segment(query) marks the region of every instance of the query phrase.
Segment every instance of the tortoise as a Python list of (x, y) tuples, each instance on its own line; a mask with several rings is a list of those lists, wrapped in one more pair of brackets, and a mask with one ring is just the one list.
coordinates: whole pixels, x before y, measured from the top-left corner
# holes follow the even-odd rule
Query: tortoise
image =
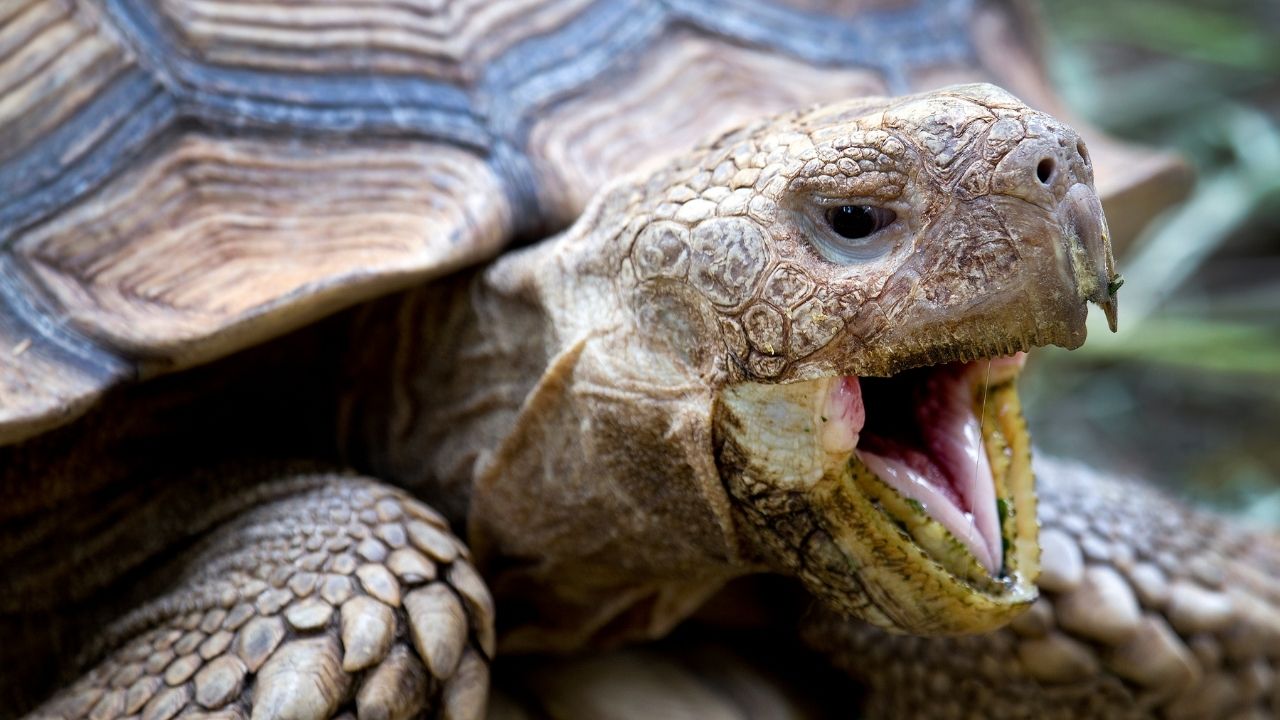
[[(508, 8), (245, 6), (234, 3), (46, 2), (7, 7), (0, 38), (8, 58), (0, 167), (4, 273), (0, 282), (0, 430), (4, 451), (3, 584), (7, 705), (23, 711), (44, 695), (43, 675), (65, 683), (39, 715), (169, 717), (185, 710), (270, 718), (480, 713), (494, 651), (560, 651), (663, 634), (734, 576), (771, 570), (791, 574), (839, 610), (893, 630), (936, 634), (988, 631), (1032, 603), (1038, 557), (1028, 446), (1012, 382), (1029, 345), (1081, 343), (1086, 299), (1114, 314), (1115, 275), (1088, 147), (1071, 128), (988, 84), (905, 94), (959, 80), (998, 80), (1048, 105), (1017, 6), (944, 2), (840, 8), (781, 4), (529, 2)], [(938, 450), (961, 487), (923, 477), (942, 466), (910, 448), (913, 410), (950, 419), (932, 440), (980, 437)], [(1140, 156), (1112, 187), (1177, 172), (1167, 161)], [(507, 244), (526, 245), (481, 268)]]

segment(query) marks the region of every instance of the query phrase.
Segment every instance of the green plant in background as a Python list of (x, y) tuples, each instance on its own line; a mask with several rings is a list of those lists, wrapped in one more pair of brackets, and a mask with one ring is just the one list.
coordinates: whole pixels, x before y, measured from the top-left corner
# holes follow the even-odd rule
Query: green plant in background
[(1192, 164), (1199, 180), (1187, 200), (1161, 217), (1132, 242), (1118, 262), (1127, 282), (1120, 296), (1121, 331), (1113, 337), (1097, 317), (1085, 347), (1078, 352), (1039, 351), (1025, 381), (1035, 437), (1044, 449), (1140, 473), (1178, 491), (1267, 522), (1280, 524), (1280, 2), (1228, 2), (1077, 0), (1041, 3), (1049, 33), (1050, 67), (1069, 102), (1095, 124), (1130, 140), (1179, 150)]

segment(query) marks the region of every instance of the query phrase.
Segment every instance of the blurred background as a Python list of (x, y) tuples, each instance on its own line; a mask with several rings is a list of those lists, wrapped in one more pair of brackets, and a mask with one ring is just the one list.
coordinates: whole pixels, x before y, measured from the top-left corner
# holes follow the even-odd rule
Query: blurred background
[(1073, 111), (1118, 137), (1180, 152), (1197, 177), (1189, 195), (1116, 251), (1119, 269), (1127, 281), (1120, 293), (1120, 332), (1111, 336), (1099, 311), (1093, 310), (1087, 345), (1072, 353), (1053, 348), (1035, 352), (1022, 385), (1034, 437), (1042, 450), (1141, 475), (1189, 498), (1280, 527), (1280, 3), (1273, 0), (1075, 0), (1068, 2), (1039, 1), (1047, 34), (1047, 59), (1053, 80)]

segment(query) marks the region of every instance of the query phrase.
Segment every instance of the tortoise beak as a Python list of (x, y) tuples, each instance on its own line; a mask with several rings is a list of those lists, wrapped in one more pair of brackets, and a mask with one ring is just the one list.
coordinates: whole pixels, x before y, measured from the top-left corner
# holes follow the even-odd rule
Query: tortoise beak
[(1077, 183), (1069, 190), (1060, 207), (1060, 219), (1068, 235), (1070, 265), (1081, 299), (1095, 304), (1103, 310), (1112, 333), (1117, 330), (1118, 303), (1116, 293), (1124, 281), (1116, 272), (1107, 224), (1099, 198), (1092, 188), (1082, 183)]

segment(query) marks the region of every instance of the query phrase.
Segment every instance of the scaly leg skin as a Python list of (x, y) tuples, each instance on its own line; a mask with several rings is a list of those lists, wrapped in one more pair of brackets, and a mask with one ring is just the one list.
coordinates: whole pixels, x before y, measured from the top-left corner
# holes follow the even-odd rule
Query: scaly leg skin
[(445, 718), (477, 718), (483, 716), (494, 643), (493, 603), (465, 548), (438, 514), (395, 488), (355, 476), (313, 475), (279, 480), (289, 489), (285, 497), (249, 511), (215, 531), (182, 561), (183, 572), (169, 593), (129, 614), (103, 634), (97, 666), (35, 711), (31, 717), (86, 718), (136, 717), (163, 720), (186, 712), (221, 718), (410, 718), (426, 713)]
[(1191, 509), (1141, 484), (1116, 480), (1079, 465), (1047, 460), (1037, 463), (1042, 553), (1041, 597), (1030, 611), (999, 632), (983, 636), (931, 639), (888, 635), (859, 622), (822, 614), (804, 630), (808, 641), (869, 686), (868, 718), (1195, 718), (1280, 718), (1280, 535), (1237, 528), (1226, 518)]

